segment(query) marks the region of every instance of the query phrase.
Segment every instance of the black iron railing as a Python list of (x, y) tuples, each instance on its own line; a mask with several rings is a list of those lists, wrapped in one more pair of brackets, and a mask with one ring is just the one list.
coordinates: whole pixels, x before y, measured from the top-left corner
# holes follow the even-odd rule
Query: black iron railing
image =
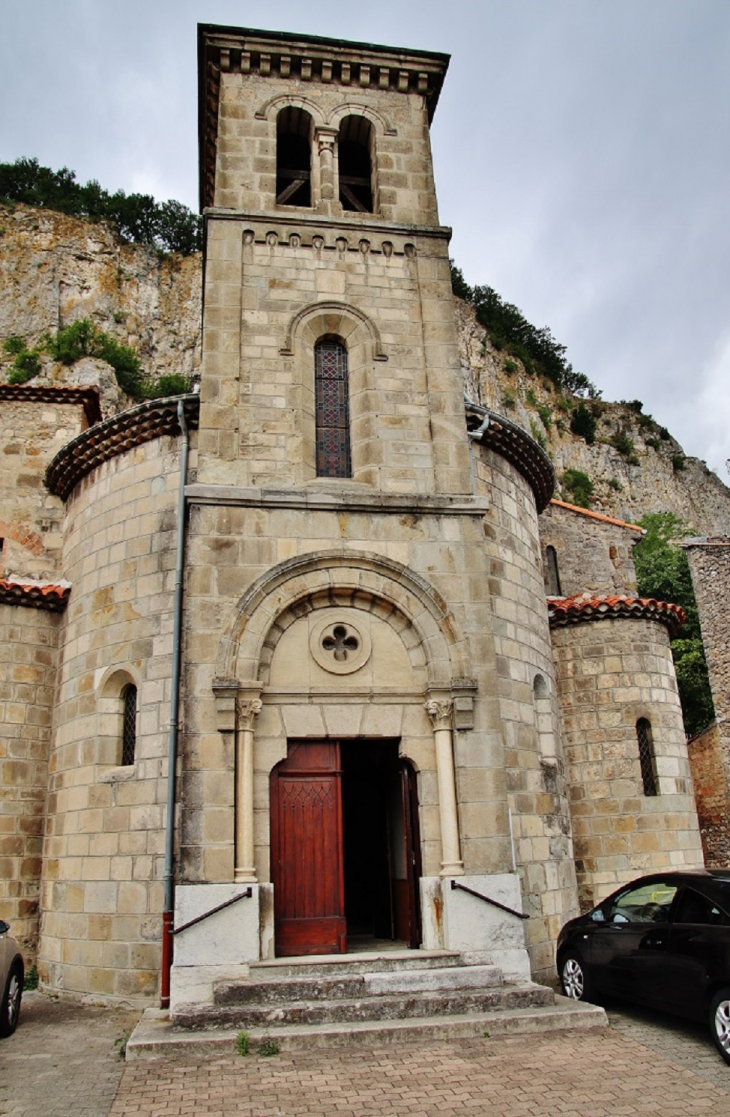
[(198, 923), (206, 919), (210, 916), (234, 904), (243, 899), (252, 897), (253, 891), (250, 885), (245, 891), (235, 896), (176, 928), (172, 929), (172, 934), (176, 935)]
[(452, 879), (451, 884), (452, 890), (458, 889), (466, 892), (497, 908), (517, 917), (523, 920), (529, 919), (530, 916), (509, 907), (496, 900), (476, 891), (475, 890)]

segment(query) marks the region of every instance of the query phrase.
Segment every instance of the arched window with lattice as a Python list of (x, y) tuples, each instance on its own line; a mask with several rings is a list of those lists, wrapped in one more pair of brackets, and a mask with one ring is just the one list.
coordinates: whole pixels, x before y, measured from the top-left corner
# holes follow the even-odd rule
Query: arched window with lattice
[(636, 724), (636, 729), (640, 767), (644, 796), (656, 796), (658, 792), (658, 783), (656, 769), (656, 761), (651, 724), (647, 718), (639, 718)]
[(315, 346), (316, 473), (318, 477), (347, 478), (352, 476), (350, 437), (348, 366), (347, 349), (339, 339), (325, 336)]
[(137, 724), (137, 687), (130, 683), (124, 689), (121, 696), (123, 707), (121, 753), (120, 763), (123, 767), (135, 764), (136, 750)]

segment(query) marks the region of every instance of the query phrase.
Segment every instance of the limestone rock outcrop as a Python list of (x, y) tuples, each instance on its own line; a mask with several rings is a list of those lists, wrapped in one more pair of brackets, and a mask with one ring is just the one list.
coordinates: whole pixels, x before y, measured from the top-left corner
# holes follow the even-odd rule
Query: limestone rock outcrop
[[(145, 376), (155, 379), (170, 373), (196, 374), (201, 361), (201, 256), (166, 256), (144, 246), (123, 244), (108, 225), (21, 205), (0, 207), (0, 341), (17, 334), (33, 345), (44, 335), (85, 316), (139, 354)], [(548, 382), (526, 372), (521, 363), (498, 351), (466, 302), (455, 299), (466, 395), (473, 401), (508, 417), (546, 444), (560, 484), (567, 468), (584, 472), (593, 482), (592, 508), (631, 522), (650, 512), (674, 511), (700, 535), (730, 534), (730, 489), (699, 459), (684, 456), (680, 445), (671, 437), (660, 438), (641, 416), (620, 404), (600, 402), (595, 441), (591, 446), (570, 431), (570, 412), (579, 400), (561, 394)], [(99, 362), (80, 362), (68, 369), (45, 358), (38, 383), (86, 386), (99, 382), (103, 415), (113, 414), (131, 403), (116, 387), (112, 371)], [(609, 440), (621, 431), (632, 445), (629, 454), (620, 452)], [(0, 382), (6, 380), (12, 358), (0, 352)], [(556, 493), (571, 502), (571, 492), (563, 486)]]

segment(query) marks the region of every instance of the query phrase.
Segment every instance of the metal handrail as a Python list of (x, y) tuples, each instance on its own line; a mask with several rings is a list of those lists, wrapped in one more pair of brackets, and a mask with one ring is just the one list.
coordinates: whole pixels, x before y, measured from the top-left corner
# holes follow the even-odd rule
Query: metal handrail
[(523, 920), (526, 920), (530, 918), (529, 914), (522, 913), (505, 905), (500, 902), (478, 892), (471, 888), (452, 879), (451, 882), (451, 890), (460, 889), (498, 908)]
[(245, 898), (251, 898), (253, 893), (252, 887), (250, 885), (245, 891), (229, 899), (206, 912), (176, 928), (172, 928), (172, 934), (176, 935), (196, 924), (201, 922), (210, 916), (232, 905)]

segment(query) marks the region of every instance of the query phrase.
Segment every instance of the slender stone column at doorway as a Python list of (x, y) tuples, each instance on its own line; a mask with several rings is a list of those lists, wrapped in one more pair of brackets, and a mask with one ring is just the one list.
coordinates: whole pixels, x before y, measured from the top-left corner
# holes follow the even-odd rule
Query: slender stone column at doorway
[(254, 723), (263, 706), (259, 697), (239, 696), (236, 703), (237, 734), (236, 739), (236, 802), (235, 873), (234, 878), (236, 882), (257, 882), (254, 859)]
[(464, 874), (463, 862), (460, 856), (460, 846), (454, 766), (452, 730), (453, 700), (444, 698), (431, 698), (423, 705), (432, 723), (434, 731), (439, 799), (439, 811), (442, 847), (441, 877), (446, 877)]

